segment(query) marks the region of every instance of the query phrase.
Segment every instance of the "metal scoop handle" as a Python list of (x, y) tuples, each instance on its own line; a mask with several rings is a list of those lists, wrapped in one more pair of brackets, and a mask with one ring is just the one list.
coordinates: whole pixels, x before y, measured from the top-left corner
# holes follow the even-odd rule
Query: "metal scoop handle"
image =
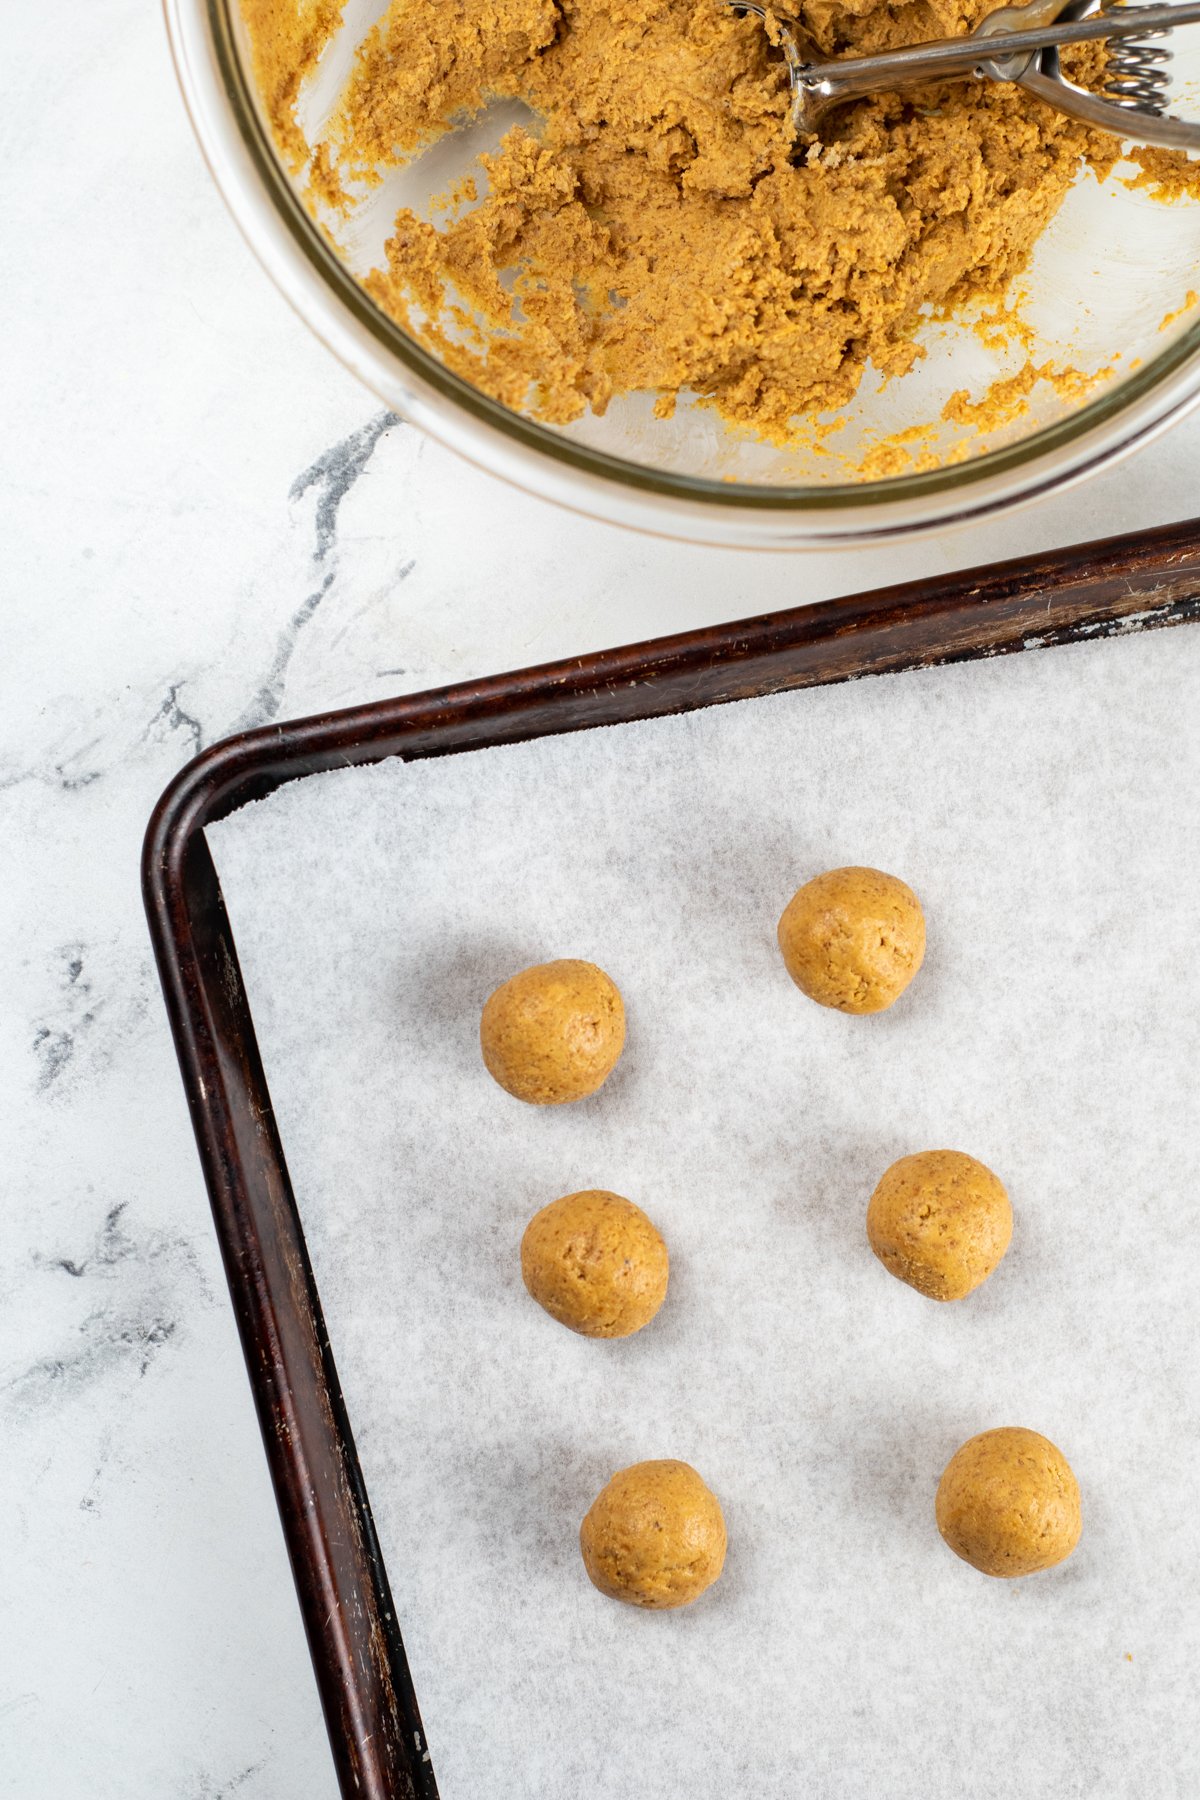
[[(1200, 21), (1200, 0), (1137, 7), (1122, 5), (1120, 9), (1073, 20), (1045, 22), (1048, 0), (1036, 0), (1027, 8), (1011, 6), (986, 18), (972, 33), (961, 37), (934, 40), (892, 51), (829, 61), (806, 61), (797, 39), (784, 27), (778, 42), (787, 63), (792, 91), (792, 120), (798, 137), (814, 137), (821, 120), (832, 108), (873, 93), (903, 91), (958, 76), (1016, 82), (1062, 112), (1136, 142), (1171, 149), (1200, 149), (1200, 124), (1154, 115), (1093, 94), (1040, 69), (1041, 52), (1081, 42), (1140, 37)], [(1040, 22), (1023, 29), (995, 29), (1027, 12)], [(763, 6), (730, 0), (740, 10), (768, 18)]]

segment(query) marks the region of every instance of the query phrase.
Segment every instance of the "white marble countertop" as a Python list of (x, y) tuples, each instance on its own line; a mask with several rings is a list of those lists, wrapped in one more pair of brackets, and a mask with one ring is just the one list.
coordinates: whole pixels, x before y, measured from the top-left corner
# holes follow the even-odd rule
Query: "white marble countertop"
[(479, 475), (380, 410), (291, 316), (237, 236), (205, 174), (176, 93), (158, 11), (141, 0), (97, 0), (72, 12), (67, 46), (37, 8), (9, 9), (2, 76), (6, 249), (0, 292), (3, 566), (0, 944), (4, 1228), (0, 1235), (0, 1792), (31, 1800), (316, 1800), (334, 1791), (323, 1728), (141, 913), (137, 860), (145, 819), (169, 776), (199, 748), (240, 727), (1177, 517), (1195, 508), (1200, 418), (1085, 488), (974, 532), (854, 556), (739, 556), (642, 540), (562, 514)]

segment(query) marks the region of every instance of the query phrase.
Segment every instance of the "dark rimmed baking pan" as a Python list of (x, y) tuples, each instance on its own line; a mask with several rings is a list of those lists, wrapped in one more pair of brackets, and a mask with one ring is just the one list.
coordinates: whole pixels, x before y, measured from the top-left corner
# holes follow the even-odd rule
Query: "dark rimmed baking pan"
[(257, 1045), (252, 1015), (204, 826), (292, 780), (341, 766), (458, 753), (545, 735), (684, 711), (773, 692), (1179, 624), (1200, 618), (1200, 519), (1153, 531), (846, 598), (245, 733), (215, 745), (185, 767), (162, 795), (147, 828), (141, 877), (152, 939), (343, 1795), (359, 1800), (436, 1800), (436, 1785), (395, 1612)]

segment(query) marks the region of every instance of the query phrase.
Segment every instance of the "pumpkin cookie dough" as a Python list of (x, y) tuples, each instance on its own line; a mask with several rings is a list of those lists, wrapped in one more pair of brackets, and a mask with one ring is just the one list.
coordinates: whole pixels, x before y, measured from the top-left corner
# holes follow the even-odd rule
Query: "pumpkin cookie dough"
[[(428, 219), (404, 209), (367, 288), (385, 310), (485, 392), (556, 424), (605, 409), (616, 393), (647, 392), (665, 417), (685, 390), (707, 399), (727, 420), (784, 441), (798, 421), (846, 404), (870, 364), (879, 376), (903, 374), (919, 355), (913, 336), (923, 316), (1003, 291), (1062, 202), (1084, 158), (1102, 175), (1117, 161), (1118, 142), (1068, 121), (1011, 86), (958, 83), (862, 100), (831, 119), (820, 143), (798, 152), (789, 131), (787, 74), (760, 21), (711, 0), (453, 0), (394, 0), (359, 50), (321, 157), (370, 181), (497, 97), (524, 102), (534, 116), (508, 133), (455, 204)], [(862, 53), (965, 32), (995, 0), (807, 0), (794, 15), (822, 54)]]
[(1065, 1560), (1076, 1547), (1081, 1533), (1080, 1489), (1068, 1462), (1055, 1445), (1034, 1430), (1012, 1427), (989, 1430), (967, 1441), (952, 1458), (942, 1476), (936, 1496), (936, 1520), (943, 1539), (958, 1556), (987, 1575), (1010, 1579), (1048, 1568)]
[(590, 962), (566, 959), (528, 968), (501, 985), (485, 1002), (479, 1029), (484, 1064), (501, 1087), (518, 1099), (538, 1105), (562, 1104), (590, 1095), (600, 1087), (614, 1068), (624, 1044), (625, 1016), (620, 992), (605, 972)]
[(520, 1247), (522, 1275), (529, 1294), (555, 1319), (577, 1333), (594, 1338), (622, 1338), (637, 1332), (655, 1316), (666, 1297), (669, 1267), (666, 1243), (645, 1213), (628, 1199), (605, 1190), (589, 1190), (566, 1195), (540, 1210), (528, 1224)]
[(995, 1270), (1008, 1248), (1012, 1233), (1012, 1210), (1005, 1187), (985, 1165), (968, 1155), (948, 1149), (911, 1154), (894, 1163), (884, 1174), (870, 1198), (866, 1230), (872, 1250), (889, 1272), (921, 1293), (940, 1302), (961, 1299), (983, 1283)]
[[(342, 0), (240, 0), (260, 95), (281, 153), (329, 232), (383, 176), (498, 99), (523, 103), (531, 114), (424, 216), (405, 207), (366, 286), (379, 305), (454, 370), (500, 401), (556, 424), (604, 411), (614, 395), (643, 391), (666, 418), (682, 394), (694, 394), (731, 422), (777, 442), (807, 436), (815, 416), (844, 406), (870, 367), (884, 378), (904, 373), (921, 354), (914, 337), (920, 321), (1003, 295), (1084, 165), (1103, 180), (1121, 155), (1117, 140), (1068, 120), (1011, 85), (961, 82), (863, 98), (829, 118), (820, 141), (798, 151), (789, 131), (787, 75), (760, 21), (713, 0), (393, 0), (362, 41), (324, 137), (309, 147), (297, 119), (299, 95), (342, 25)], [(804, 0), (787, 13), (825, 56), (868, 53), (969, 31), (996, 0)], [(1182, 154), (1135, 149), (1133, 157), (1162, 197), (1200, 196), (1200, 170)], [(1089, 45), (1065, 54), (1071, 78), (1096, 87), (1104, 53)]]
[(828, 871), (802, 886), (790, 901), (779, 922), (778, 939), (788, 973), (801, 991), (820, 1004), (851, 1014), (872, 1014), (893, 1005), (921, 967), (925, 950), (925, 923), (920, 903), (911, 889), (896, 877), (869, 868), (849, 867)]
[(615, 1474), (584, 1517), (580, 1532), (581, 1552), (589, 1578), (602, 1594), (647, 1609), (670, 1609), (691, 1604), (720, 1577), (726, 1554), (726, 1529), (720, 1504), (691, 1465), (679, 1460), (640, 1462)]

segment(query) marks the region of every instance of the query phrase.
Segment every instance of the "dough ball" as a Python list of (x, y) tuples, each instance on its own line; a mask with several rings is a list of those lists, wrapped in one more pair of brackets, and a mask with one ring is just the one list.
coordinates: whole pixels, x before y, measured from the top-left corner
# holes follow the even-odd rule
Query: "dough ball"
[(605, 1190), (586, 1190), (556, 1200), (539, 1211), (526, 1227), (521, 1246), (521, 1267), (525, 1286), (533, 1298), (554, 1318), (575, 1332), (594, 1338), (623, 1338), (637, 1332), (655, 1316), (666, 1296), (668, 1281), (668, 1251), (662, 1236), (644, 1212), (629, 1200)]
[(986, 1280), (1003, 1258), (1012, 1236), (1012, 1209), (1004, 1186), (984, 1164), (961, 1152), (940, 1149), (903, 1157), (886, 1171), (869, 1200), (866, 1231), (873, 1252), (893, 1275), (932, 1299), (946, 1301), (963, 1298)]
[(1077, 1545), (1081, 1531), (1080, 1492), (1072, 1470), (1057, 1446), (1034, 1430), (1009, 1427), (990, 1430), (970, 1439), (954, 1455), (942, 1476), (936, 1496), (936, 1516), (939, 1532), (954, 1553), (985, 1574), (1008, 1579), (1054, 1566), (1067, 1558)]
[(786, 907), (777, 929), (780, 946), (789, 976), (815, 1002), (853, 1015), (884, 1011), (903, 993), (921, 966), (925, 950), (925, 923), (920, 903), (910, 888), (897, 878), (869, 868), (848, 867), (822, 873), (799, 889)]
[(560, 1104), (584, 1097), (600, 1088), (620, 1057), (625, 1035), (624, 1007), (618, 988), (600, 968), (583, 960), (560, 960), (528, 968), (504, 983), (489, 997), (482, 1011), (480, 1034), (484, 1064), (497, 1082), (514, 1097), (538, 1105)]
[(638, 1463), (615, 1474), (594, 1502), (581, 1525), (580, 1544), (586, 1570), (595, 1587), (608, 1596), (643, 1608), (666, 1609), (689, 1605), (721, 1575), (726, 1551), (726, 1530), (719, 1502), (692, 1467), (681, 1461), (665, 1460)]

